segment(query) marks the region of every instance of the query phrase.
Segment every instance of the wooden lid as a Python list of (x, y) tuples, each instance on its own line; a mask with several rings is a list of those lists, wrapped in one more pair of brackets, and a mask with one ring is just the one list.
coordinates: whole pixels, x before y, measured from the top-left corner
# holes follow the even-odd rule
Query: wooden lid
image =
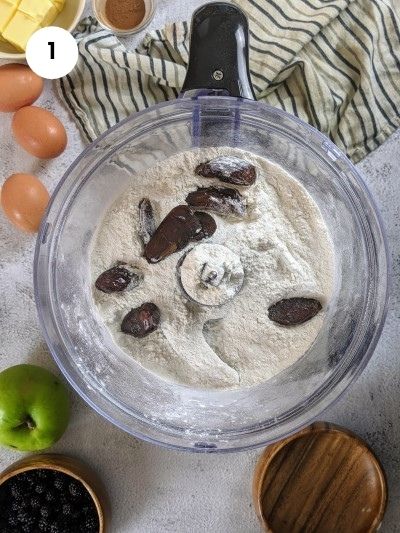
[(381, 466), (371, 450), (360, 438), (348, 431), (332, 424), (317, 422), (302, 431), (268, 447), (260, 458), (256, 467), (253, 484), (253, 497), (256, 511), (266, 531), (276, 533), (344, 533), (375, 532), (383, 519), (387, 501), (387, 490), (385, 476)]

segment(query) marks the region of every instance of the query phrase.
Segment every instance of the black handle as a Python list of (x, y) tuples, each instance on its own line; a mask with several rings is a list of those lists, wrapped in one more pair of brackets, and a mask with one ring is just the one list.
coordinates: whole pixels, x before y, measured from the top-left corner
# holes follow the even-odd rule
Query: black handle
[(246, 16), (240, 9), (233, 5), (225, 2), (217, 2), (206, 4), (195, 11), (192, 18), (189, 63), (186, 77), (182, 89), (184, 93), (189, 91), (206, 89), (212, 92), (227, 92), (230, 96), (255, 99), (255, 95), (250, 78), (248, 58), (249, 53), (248, 38), (248, 24)]

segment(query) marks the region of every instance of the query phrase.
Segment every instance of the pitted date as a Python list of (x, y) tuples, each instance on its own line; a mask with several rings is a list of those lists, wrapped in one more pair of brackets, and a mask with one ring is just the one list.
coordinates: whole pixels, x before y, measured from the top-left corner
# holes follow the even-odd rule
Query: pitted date
[(95, 285), (97, 289), (105, 293), (121, 292), (121, 291), (133, 289), (139, 285), (143, 277), (142, 273), (139, 269), (124, 263), (118, 263), (117, 265), (105, 271), (99, 275), (95, 282)]
[(201, 229), (199, 233), (192, 239), (195, 241), (200, 241), (204, 239), (212, 236), (215, 232), (217, 228), (217, 225), (213, 217), (209, 214), (204, 212), (196, 211), (194, 214), (198, 219), (201, 225)]
[(121, 325), (121, 330), (122, 332), (133, 336), (137, 338), (142, 338), (155, 331), (158, 327), (161, 320), (161, 314), (159, 308), (154, 303), (146, 302), (139, 307), (132, 309), (124, 318)]
[(255, 182), (257, 175), (256, 167), (246, 160), (233, 156), (220, 156), (200, 164), (196, 167), (195, 171), (198, 175), (209, 178), (216, 178), (221, 181), (237, 185), (248, 186), (252, 185)]
[(179, 205), (171, 210), (158, 227), (144, 249), (144, 255), (148, 262), (152, 263), (156, 263), (164, 259), (173, 253), (183, 249), (193, 240), (195, 239), (202, 230), (202, 225), (199, 219), (187, 205)]
[(236, 189), (219, 187), (209, 187), (205, 188), (201, 187), (187, 195), (186, 201), (191, 207), (204, 210), (210, 211), (220, 215), (227, 216), (231, 215), (239, 217), (243, 217), (246, 213), (246, 203), (245, 199)]
[(283, 299), (268, 308), (268, 315), (271, 320), (281, 325), (290, 326), (301, 324), (311, 319), (317, 315), (322, 308), (321, 304), (317, 299), (310, 298), (294, 297), (296, 298)]

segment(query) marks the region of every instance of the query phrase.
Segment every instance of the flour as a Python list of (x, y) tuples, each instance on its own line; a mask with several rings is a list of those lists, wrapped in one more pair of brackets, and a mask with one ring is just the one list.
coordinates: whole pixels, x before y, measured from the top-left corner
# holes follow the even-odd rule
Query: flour
[[(98, 275), (120, 261), (134, 265), (143, 272), (143, 282), (132, 291), (105, 294), (94, 288), (93, 297), (101, 318), (109, 329), (118, 345), (144, 367), (168, 379), (194, 387), (231, 388), (254, 385), (272, 377), (292, 364), (307, 351), (317, 336), (324, 319), (324, 309), (309, 322), (293, 327), (279, 326), (268, 319), (268, 307), (283, 298), (301, 296), (319, 299), (324, 308), (332, 291), (333, 269), (333, 247), (318, 207), (304, 188), (281, 168), (262, 158), (241, 150), (223, 147), (180, 153), (151, 168), (139, 178), (134, 178), (132, 185), (116, 202), (106, 215), (94, 239), (91, 262), (93, 284)], [(145, 197), (150, 198), (158, 224), (173, 207), (184, 203), (188, 193), (200, 187), (222, 185), (217, 179), (205, 178), (194, 174), (197, 164), (221, 155), (242, 157), (257, 166), (258, 175), (255, 184), (248, 187), (228, 185), (240, 191), (248, 204), (244, 218), (213, 215), (218, 228), (212, 236), (198, 244), (209, 243), (226, 246), (239, 260), (244, 272), (243, 286), (232, 294), (225, 305), (211, 307), (197, 304), (184, 293), (176, 266), (190, 248), (171, 255), (158, 264), (149, 264), (142, 256), (143, 250), (139, 232), (138, 203)], [(120, 327), (123, 318), (130, 309), (145, 302), (154, 302), (161, 310), (161, 328), (141, 340), (122, 333)], [(193, 263), (186, 289), (198, 267)], [(211, 304), (219, 303), (218, 297)]]

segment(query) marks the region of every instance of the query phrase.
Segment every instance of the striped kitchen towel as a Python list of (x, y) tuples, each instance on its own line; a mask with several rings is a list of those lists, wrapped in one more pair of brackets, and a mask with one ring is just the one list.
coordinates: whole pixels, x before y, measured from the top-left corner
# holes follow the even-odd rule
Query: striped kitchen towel
[[(389, 0), (236, 0), (236, 4), (244, 10), (249, 18), (250, 30), (250, 69), (257, 98), (291, 113), (308, 122), (327, 135), (355, 162), (379, 146), (400, 124), (400, 8)], [(82, 21), (75, 34), (79, 44), (79, 61), (73, 72), (56, 82), (59, 94), (69, 107), (86, 138), (91, 141), (110, 127), (132, 113), (156, 103), (177, 97), (184, 80), (188, 58), (189, 27), (187, 22), (178, 22), (147, 34), (142, 43), (135, 51), (127, 51), (114, 35), (100, 28), (95, 20), (90, 17)]]

